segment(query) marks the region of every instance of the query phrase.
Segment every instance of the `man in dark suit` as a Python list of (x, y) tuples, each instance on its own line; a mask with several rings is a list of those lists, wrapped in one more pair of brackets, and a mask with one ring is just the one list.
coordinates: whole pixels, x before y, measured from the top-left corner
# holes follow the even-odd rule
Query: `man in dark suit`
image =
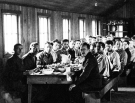
[(81, 95), (83, 91), (85, 93), (86, 93), (93, 90), (100, 88), (102, 85), (102, 80), (99, 72), (98, 65), (96, 58), (89, 52), (90, 46), (89, 44), (85, 43), (83, 43), (81, 47), (81, 52), (83, 57), (84, 55), (85, 59), (83, 63), (83, 69), (82, 67), (83, 71), (82, 74), (80, 76), (74, 84), (70, 85), (69, 89), (72, 93), (71, 92), (71, 97), (72, 101), (74, 101), (76, 103), (82, 103), (84, 102)]
[(36, 54), (38, 53), (39, 49), (38, 43), (36, 42), (32, 42), (30, 45), (30, 49), (28, 53), (23, 56), (23, 60), (24, 64), (26, 70), (31, 70), (35, 68), (36, 68), (36, 59), (37, 61)]
[(11, 96), (20, 97), (21, 97), (21, 102), (23, 103), (27, 103), (27, 98), (24, 94), (26, 93), (26, 89), (25, 91), (26, 88), (22, 81), (23, 79), (23, 73), (25, 70), (23, 65), (23, 61), (21, 57), (22, 51), (23, 48), (21, 44), (17, 44), (15, 45), (14, 46), (14, 51), (15, 53), (7, 60), (5, 68), (3, 80), (4, 82), (4, 87), (6, 92), (10, 93)]

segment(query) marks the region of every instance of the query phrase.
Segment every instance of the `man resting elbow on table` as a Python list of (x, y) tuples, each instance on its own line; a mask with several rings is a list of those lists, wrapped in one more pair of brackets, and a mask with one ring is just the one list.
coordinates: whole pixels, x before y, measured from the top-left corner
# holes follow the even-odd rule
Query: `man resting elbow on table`
[(99, 72), (98, 65), (96, 58), (89, 52), (90, 46), (89, 44), (85, 43), (84, 42), (81, 46), (81, 52), (83, 57), (84, 55), (85, 59), (83, 63), (83, 72), (80, 76), (75, 82), (74, 84), (70, 85), (69, 89), (71, 92), (71, 101), (73, 101), (73, 103), (75, 102), (76, 103), (82, 103), (84, 102), (82, 98), (82, 92), (87, 93), (90, 91), (97, 90), (95, 89), (101, 88), (102, 84), (102, 80), (101, 76)]

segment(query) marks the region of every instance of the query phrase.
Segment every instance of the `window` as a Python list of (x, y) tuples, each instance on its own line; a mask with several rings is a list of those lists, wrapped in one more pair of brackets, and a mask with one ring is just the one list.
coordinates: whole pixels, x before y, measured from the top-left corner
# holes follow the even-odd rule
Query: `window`
[(49, 41), (50, 39), (50, 18), (46, 16), (39, 16), (39, 45), (42, 50), (44, 47), (45, 42)]
[(86, 32), (85, 23), (85, 19), (79, 19), (79, 27), (80, 39), (85, 37)]
[(118, 25), (117, 28), (115, 36), (118, 37), (123, 37), (123, 25)]
[(70, 19), (64, 18), (63, 21), (63, 39), (70, 39), (70, 28), (71, 30), (70, 25)]
[(92, 36), (95, 37), (96, 37), (97, 33), (97, 25), (96, 20), (92, 20)]
[(18, 14), (10, 13), (3, 13), (3, 30), (4, 44), (5, 45), (4, 48), (4, 53), (7, 54), (7, 53), (12, 54), (13, 52), (13, 48), (15, 44), (20, 42), (20, 35), (19, 37), (20, 33), (20, 16)]

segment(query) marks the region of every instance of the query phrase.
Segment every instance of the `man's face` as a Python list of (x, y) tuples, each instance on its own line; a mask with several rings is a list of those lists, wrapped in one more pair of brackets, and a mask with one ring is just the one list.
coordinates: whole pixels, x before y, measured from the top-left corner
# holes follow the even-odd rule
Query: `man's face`
[(134, 47), (135, 45), (135, 40), (132, 40), (133, 44)]
[(53, 46), (53, 50), (57, 50), (56, 51), (60, 48), (60, 44), (56, 42), (54, 42)]
[(107, 51), (109, 52), (110, 51), (114, 48), (113, 47), (111, 44), (106, 44), (105, 46)]
[(116, 41), (115, 46), (116, 51), (117, 50), (121, 49), (122, 45), (123, 44), (119, 41)]
[(36, 54), (37, 52), (38, 54), (39, 49), (39, 45), (35, 45), (31, 48), (32, 50), (32, 52)]
[(107, 40), (106, 36), (105, 38), (104, 36), (102, 39), (102, 43), (103, 41), (105, 43)]
[(104, 49), (103, 49), (102, 45), (101, 45), (98, 43), (97, 42), (95, 49), (96, 53), (103, 52)]
[(69, 46), (69, 42), (63, 42), (63, 48), (67, 49)]
[(80, 41), (76, 41), (75, 46), (75, 48), (80, 48), (81, 41), (80, 43)]
[(90, 45), (92, 41), (92, 38), (90, 36), (88, 39), (87, 37), (87, 41)]
[(82, 56), (86, 56), (88, 54), (89, 50), (87, 47), (88, 46), (81, 46), (81, 50)]
[(75, 44), (74, 40), (73, 42), (72, 40), (69, 44), (70, 48), (74, 48)]
[(50, 53), (51, 51), (51, 45), (49, 44), (45, 44), (44, 49), (45, 52)]
[(21, 46), (17, 46), (17, 48), (15, 48), (14, 52), (15, 50), (15, 54), (20, 55), (22, 54), (23, 47), (20, 45)]
[(123, 42), (123, 48), (124, 50), (130, 46), (126, 43), (128, 42)]
[(130, 42), (129, 47), (130, 48), (134, 47), (133, 46), (133, 41), (128, 41)]

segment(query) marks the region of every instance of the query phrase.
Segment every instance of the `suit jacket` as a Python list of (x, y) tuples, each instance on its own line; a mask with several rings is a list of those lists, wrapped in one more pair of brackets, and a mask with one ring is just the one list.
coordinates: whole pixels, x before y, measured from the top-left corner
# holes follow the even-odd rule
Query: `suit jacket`
[(36, 68), (36, 61), (37, 59), (35, 55), (31, 53), (28, 53), (24, 55), (23, 58), (24, 66), (26, 70), (31, 70), (35, 68)]
[(62, 54), (68, 55), (69, 53), (68, 54), (68, 49), (62, 48), (56, 52), (61, 55)]
[(71, 48), (70, 49), (69, 47), (68, 52), (71, 56), (71, 60), (74, 61), (75, 59), (75, 50)]
[(47, 53), (43, 51), (43, 52), (38, 53), (37, 56), (37, 60), (36, 65), (40, 67), (43, 66), (50, 64), (54, 63), (53, 62), (53, 58), (52, 55)]
[(51, 53), (51, 54), (53, 58), (53, 62), (56, 63), (60, 63), (61, 61), (61, 55), (56, 51), (52, 50)]
[(23, 73), (25, 70), (24, 68), (22, 59), (18, 57), (18, 56), (14, 54), (14, 55), (9, 58), (6, 63), (4, 74), (4, 78), (3, 78), (5, 89), (8, 91), (16, 91), (20, 92), (23, 91), (24, 88), (23, 87), (22, 81), (23, 77)]
[(128, 56), (127, 61), (127, 66), (130, 62), (131, 57), (131, 53), (129, 49), (130, 48), (126, 48), (125, 50)]
[(98, 65), (96, 58), (89, 52), (86, 56), (84, 61), (83, 64), (84, 70), (83, 72), (75, 83), (76, 85), (80, 87), (83, 92), (87, 92), (101, 87), (102, 85), (102, 81), (101, 76), (99, 72)]

